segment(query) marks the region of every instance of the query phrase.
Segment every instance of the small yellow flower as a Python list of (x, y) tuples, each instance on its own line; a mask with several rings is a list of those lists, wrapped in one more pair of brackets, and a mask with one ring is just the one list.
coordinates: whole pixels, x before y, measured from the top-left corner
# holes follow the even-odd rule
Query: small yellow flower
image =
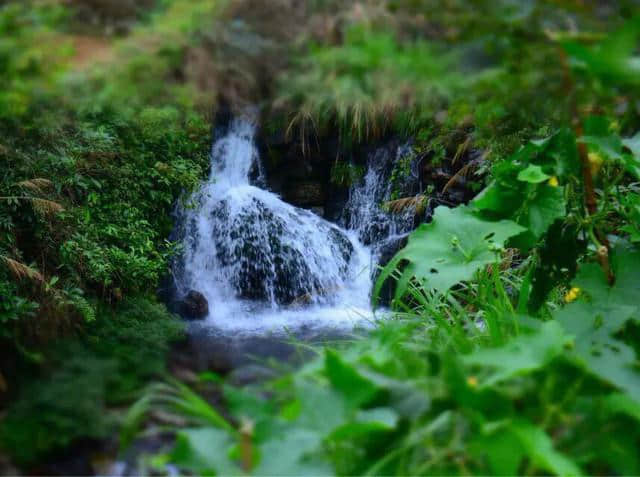
[(467, 384), (472, 388), (476, 388), (478, 385), (478, 381), (477, 377), (473, 376), (469, 376), (467, 379)]
[(588, 159), (590, 171), (593, 177), (597, 176), (601, 168), (603, 163), (603, 159), (601, 155), (596, 152), (590, 152), (588, 155)]
[(559, 182), (556, 176), (553, 176), (549, 179), (548, 184), (549, 186), (553, 187), (557, 187), (559, 186)]
[(580, 293), (580, 288), (576, 287), (572, 287), (565, 295), (564, 299), (566, 303), (570, 303), (576, 300), (578, 296)]

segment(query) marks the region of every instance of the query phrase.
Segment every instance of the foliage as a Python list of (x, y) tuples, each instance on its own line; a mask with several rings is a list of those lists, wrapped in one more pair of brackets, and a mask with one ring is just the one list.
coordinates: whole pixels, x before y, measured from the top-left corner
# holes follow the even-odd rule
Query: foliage
[(398, 44), (391, 33), (380, 33), (364, 26), (355, 26), (345, 32), (344, 43), (337, 47), (315, 47), (300, 60), (299, 71), (283, 79), (281, 102), (295, 104), (299, 112), (295, 116), (290, 127), (300, 121), (308, 121), (320, 125), (332, 120), (349, 135), (358, 140), (378, 135), (388, 127), (391, 120), (418, 102), (425, 108), (443, 101), (462, 80), (448, 68), (452, 61), (440, 54), (436, 56), (431, 45), (419, 41), (406, 45)]
[[(0, 1), (0, 74), (3, 86), (0, 95), (0, 393), (4, 413), (0, 431), (2, 450), (21, 465), (33, 464), (85, 437), (102, 438), (116, 432), (118, 420), (113, 408), (133, 400), (145, 382), (163, 372), (169, 342), (179, 335), (180, 324), (167, 314), (164, 305), (152, 303), (159, 281), (176, 246), (167, 241), (172, 225), (171, 213), (177, 199), (199, 181), (208, 165), (210, 102), (188, 81), (180, 78), (196, 30), (214, 18), (216, 2), (161, 2), (138, 17), (142, 22), (128, 25), (129, 35), (123, 39), (77, 35), (83, 11), (72, 9), (67, 2)], [(87, 45), (100, 51), (86, 51)]]
[(129, 401), (147, 380), (163, 375), (165, 367), (165, 359), (170, 343), (181, 335), (181, 326), (179, 321), (167, 313), (163, 306), (143, 300), (128, 300), (112, 311), (103, 307), (93, 323), (87, 326), (86, 333), (80, 338), (57, 343), (47, 350), (49, 371), (45, 371), (37, 378), (23, 377), (18, 398), (9, 408), (6, 416), (0, 425), (0, 445), (21, 465), (29, 464), (67, 446), (80, 438), (104, 438), (115, 431), (120, 416), (109, 408)]
[[(194, 187), (206, 168), (210, 132), (205, 116), (197, 109), (194, 101), (183, 101), (191, 87), (179, 84), (154, 88), (174, 68), (186, 41), (174, 46), (171, 54), (161, 45), (131, 52), (113, 67), (77, 71), (73, 63), (71, 43), (62, 31), (70, 12), (55, 2), (30, 6), (12, 1), (0, 8), (0, 26), (7, 34), (2, 47), (7, 88), (3, 88), (0, 124), (3, 140), (0, 152), (3, 162), (0, 201), (0, 254), (8, 269), (0, 278), (1, 283), (12, 290), (14, 306), (11, 332), (3, 319), (2, 334), (19, 349), (69, 329), (69, 323), (91, 319), (95, 313), (89, 299), (96, 297), (117, 301), (125, 294), (153, 293), (175, 247), (165, 241), (171, 229), (171, 209), (182, 191)], [(168, 13), (161, 9), (151, 24), (166, 35), (167, 44), (194, 28), (193, 9), (182, 12), (176, 3)], [(202, 15), (213, 7), (204, 1), (197, 11)], [(39, 308), (27, 310), (24, 303), (39, 302)], [(45, 44), (62, 45), (45, 50)], [(146, 34), (141, 30), (136, 41)]]
[(349, 162), (340, 161), (336, 161), (332, 166), (330, 173), (330, 179), (333, 184), (344, 187), (349, 187), (363, 178), (365, 172), (362, 166), (355, 165)]

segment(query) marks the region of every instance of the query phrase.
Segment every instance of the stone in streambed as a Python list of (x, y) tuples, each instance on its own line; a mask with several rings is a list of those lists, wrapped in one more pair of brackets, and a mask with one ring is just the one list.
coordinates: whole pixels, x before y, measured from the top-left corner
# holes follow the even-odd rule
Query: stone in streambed
[(208, 301), (202, 293), (191, 289), (182, 300), (180, 309), (183, 316), (188, 319), (203, 319), (208, 315), (209, 311)]

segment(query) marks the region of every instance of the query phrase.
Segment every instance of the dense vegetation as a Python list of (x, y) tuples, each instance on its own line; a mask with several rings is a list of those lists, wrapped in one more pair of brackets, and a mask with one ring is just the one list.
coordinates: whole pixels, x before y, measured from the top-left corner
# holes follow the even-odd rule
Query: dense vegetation
[[(86, 6), (74, 9), (57, 2), (5, 2), (0, 8), (1, 127), (0, 268), (0, 388), (9, 406), (0, 426), (0, 442), (15, 464), (28, 467), (81, 438), (109, 436), (122, 422), (121, 406), (131, 403), (149, 379), (162, 376), (169, 342), (180, 335), (180, 324), (153, 297), (176, 245), (168, 242), (173, 204), (205, 175), (212, 114), (220, 97), (229, 104), (259, 103), (269, 130), (282, 130), (308, 144), (311, 137), (337, 133), (345, 147), (393, 134), (413, 137), (415, 151), (435, 163), (474, 154), (461, 174), (473, 176), (482, 189), (471, 203), (453, 209), (436, 203), (433, 221), (413, 231), (408, 243), (383, 269), (374, 291), (374, 303), (384, 282), (395, 281), (394, 314), (364, 338), (319, 350), (308, 364), (269, 381), (240, 389), (207, 372), (191, 388), (169, 378), (151, 386), (129, 410), (121, 436), (124, 448), (134, 439), (151, 410), (177, 435), (166, 451), (141, 460), (142, 470), (164, 472), (167, 462), (194, 474), (316, 475), (321, 474), (639, 474), (640, 353), (640, 108), (640, 25), (637, 2), (388, 1), (287, 3), (166, 0), (142, 3), (136, 8)], [(101, 61), (89, 65), (80, 54), (88, 14), (98, 29), (119, 34), (90, 40)], [(336, 163), (334, 170), (352, 174), (345, 163)], [(401, 198), (394, 208), (418, 204)], [(224, 396), (211, 404), (203, 396)]]

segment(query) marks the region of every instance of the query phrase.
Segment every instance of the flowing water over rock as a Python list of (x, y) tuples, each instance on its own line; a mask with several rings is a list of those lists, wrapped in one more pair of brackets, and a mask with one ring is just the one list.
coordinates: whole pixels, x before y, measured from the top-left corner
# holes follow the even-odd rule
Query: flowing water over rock
[(254, 139), (255, 127), (248, 119), (233, 119), (225, 133), (214, 142), (211, 156), (212, 164), (210, 178), (191, 199), (191, 205), (179, 210), (178, 233), (184, 245), (183, 254), (174, 266), (174, 280), (179, 298), (187, 295), (190, 290), (196, 290), (205, 296), (209, 305), (209, 313), (202, 325), (218, 332), (251, 335), (280, 332), (285, 328), (352, 328), (354, 324), (371, 320), (370, 300), (372, 255), (370, 248), (362, 243), (356, 230), (347, 230), (329, 222), (309, 211), (295, 207), (283, 201), (275, 194), (258, 186), (264, 179)]
[[(391, 178), (394, 165), (399, 161), (410, 156), (410, 147), (406, 144), (395, 147), (380, 147), (369, 154), (366, 166), (366, 171), (362, 180), (352, 186), (350, 191), (349, 198), (344, 210), (341, 221), (347, 229), (356, 231), (361, 242), (373, 250), (373, 260), (378, 260), (390, 243), (394, 243), (404, 238), (414, 226), (415, 211), (410, 208), (401, 213), (390, 213), (383, 208), (383, 204), (391, 199), (392, 195), (393, 185)], [(414, 171), (411, 171), (406, 180), (413, 180)]]

